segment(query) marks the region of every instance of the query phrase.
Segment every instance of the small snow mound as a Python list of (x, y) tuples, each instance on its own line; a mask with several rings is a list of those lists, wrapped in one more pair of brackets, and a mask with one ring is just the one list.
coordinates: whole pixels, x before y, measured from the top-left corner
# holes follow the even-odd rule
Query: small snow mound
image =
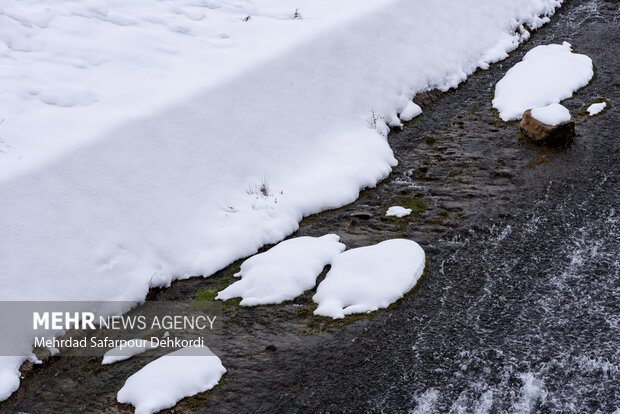
[(558, 103), (564, 99), (571, 97), (573, 92), (589, 83), (594, 74), (592, 60), (586, 55), (573, 53), (569, 43), (565, 42), (561, 45), (554, 44), (535, 47), (525, 55), (522, 61), (513, 66), (497, 84), (495, 90), (495, 97), (492, 102), (494, 108), (498, 109), (501, 118), (505, 121), (519, 120), (527, 109), (543, 107), (552, 103)]
[(348, 314), (370, 312), (381, 308), (385, 308), (399, 299), (407, 292), (413, 288), (423, 273), (425, 264), (425, 254), (422, 248), (415, 242), (403, 239), (392, 239), (370, 246), (348, 250), (340, 255), (333, 261), (332, 266), (325, 279), (319, 286), (313, 300), (319, 305), (313, 314), (338, 318), (342, 318)]
[(151, 341), (142, 339), (136, 339), (128, 341), (127, 346), (120, 346), (113, 348), (105, 353), (102, 361), (102, 365), (106, 365), (125, 360), (142, 353), (148, 350), (157, 347)]
[(591, 105), (587, 108), (587, 111), (590, 116), (594, 116), (600, 113), (607, 107), (607, 103), (606, 102), (602, 102), (600, 103), (595, 103)]
[(564, 122), (570, 121), (571, 117), (569, 110), (560, 104), (554, 103), (544, 107), (532, 109), (531, 112), (532, 117), (541, 122), (547, 125), (554, 126)]
[(391, 206), (387, 211), (385, 215), (388, 216), (392, 216), (400, 218), (403, 217), (410, 215), (412, 211), (412, 209), (405, 208), (400, 206)]
[(400, 119), (405, 122), (409, 121), (416, 117), (422, 113), (422, 109), (416, 104), (413, 102), (409, 102), (400, 114)]
[(201, 348), (184, 348), (164, 356), (148, 364), (131, 376), (127, 380), (117, 395), (117, 402), (131, 404), (135, 407), (135, 414), (150, 414), (173, 406), (182, 399), (213, 388), (219, 381), (226, 371), (219, 358), (213, 354), (209, 355), (210, 351), (206, 346)]
[(264, 304), (276, 304), (296, 297), (315, 286), (317, 277), (325, 267), (333, 261), (335, 257), (345, 250), (345, 245), (339, 242), (339, 236), (331, 234), (320, 237), (300, 237), (287, 240), (280, 243), (266, 252), (254, 256), (244, 262), (239, 273), (242, 279), (234, 283), (218, 293), (216, 299), (227, 300), (234, 297), (242, 297), (241, 306), (254, 306)]

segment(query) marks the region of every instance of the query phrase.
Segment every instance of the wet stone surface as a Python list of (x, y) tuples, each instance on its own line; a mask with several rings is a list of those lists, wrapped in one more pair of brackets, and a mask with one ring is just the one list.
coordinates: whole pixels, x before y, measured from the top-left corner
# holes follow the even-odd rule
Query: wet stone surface
[[(380, 412), (474, 412), (613, 413), (620, 405), (620, 262), (620, 235), (618, 230), (620, 150), (618, 143), (620, 88), (618, 75), (619, 23), (618, 1), (568, 1), (553, 19), (508, 59), (473, 75), (458, 89), (444, 94), (401, 131), (393, 131), (388, 138), (399, 162), (390, 177), (374, 189), (365, 190), (354, 204), (307, 218), (294, 236), (337, 233), (348, 247), (366, 246), (388, 238), (405, 237), (418, 241), (428, 254), (427, 273), (416, 289), (388, 310), (335, 322), (313, 316), (312, 291), (283, 305), (240, 308), (234, 300), (224, 303), (226, 332), (221, 358), (228, 371), (216, 389), (182, 401), (171, 412), (231, 413)], [(575, 116), (576, 136), (570, 147), (542, 148), (518, 139), (518, 122), (502, 123), (490, 103), (496, 81), (533, 46), (568, 41), (580, 52), (590, 56), (598, 68), (593, 82), (562, 103), (575, 115), (597, 98), (606, 97), (613, 106), (598, 117)], [(54, 358), (27, 374), (20, 389), (0, 407), (0, 412), (132, 412), (131, 407), (116, 403), (116, 393), (129, 376), (153, 358), (147, 354), (102, 368), (99, 358)], [(175, 283), (170, 289), (152, 293), (159, 301), (193, 297), (199, 289), (217, 289), (229, 284), (239, 262), (207, 279), (197, 278)], [(413, 209), (412, 215), (403, 218), (385, 217), (385, 210), (394, 204)], [(365, 211), (363, 219), (351, 214)]]

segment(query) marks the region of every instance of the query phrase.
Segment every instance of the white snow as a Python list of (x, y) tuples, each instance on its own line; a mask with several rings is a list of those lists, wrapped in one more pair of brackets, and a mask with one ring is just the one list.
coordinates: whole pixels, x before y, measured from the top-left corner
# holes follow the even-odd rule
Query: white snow
[(348, 314), (370, 312), (378, 309), (387, 307), (399, 299), (406, 293), (414, 287), (423, 273), (425, 265), (425, 254), (422, 248), (415, 242), (404, 239), (391, 239), (375, 245), (348, 250), (340, 255), (333, 261), (331, 269), (318, 287), (313, 299), (318, 305), (315, 314), (335, 318), (342, 318)]
[(292, 299), (315, 286), (317, 277), (325, 267), (333, 261), (335, 257), (345, 250), (345, 245), (339, 242), (339, 236), (332, 234), (319, 237), (303, 237), (293, 238), (282, 242), (265, 252), (252, 257), (243, 263), (238, 274), (242, 279), (234, 283), (218, 293), (216, 299), (226, 300), (235, 297), (241, 297), (241, 306), (252, 306), (266, 304), (275, 304)]
[(607, 102), (603, 102), (599, 103), (595, 103), (589, 106), (587, 109), (588, 114), (591, 116), (597, 115), (605, 109), (607, 105)]
[(102, 361), (102, 365), (110, 364), (128, 359), (136, 355), (138, 355), (150, 349), (158, 347), (149, 340), (139, 339), (128, 340), (128, 346), (119, 346), (111, 349), (104, 354)]
[(127, 380), (117, 395), (117, 402), (131, 404), (135, 407), (135, 414), (148, 414), (172, 407), (181, 399), (214, 388), (226, 371), (219, 358), (213, 354), (207, 355), (208, 349), (203, 348), (184, 348), (159, 358), (148, 364), (131, 376)]
[(592, 60), (587, 56), (580, 54), (573, 53), (570, 43), (565, 42), (561, 45), (555, 44), (538, 46), (529, 51), (524, 57), (522, 61), (513, 66), (497, 84), (495, 90), (495, 97), (492, 102), (494, 108), (498, 109), (501, 118), (505, 121), (521, 119), (524, 112), (528, 109), (543, 107), (553, 103), (558, 103), (564, 99), (571, 97), (573, 92), (586, 85), (594, 75)]
[(18, 389), (20, 381), (20, 373), (19, 369), (21, 365), (27, 358), (11, 356), (0, 356), (0, 401), (7, 399), (14, 391)]
[[(455, 87), (477, 68), (502, 59), (529, 35), (523, 24), (536, 28), (547, 22), (561, 0), (463, 0), (459, 1), (357, 0), (301, 0), (294, 5), (282, 0), (210, 0), (131, 1), (5, 0), (0, 7), (0, 191), (4, 198), (0, 206), (0, 300), (143, 300), (149, 288), (194, 275), (210, 275), (238, 258), (253, 255), (262, 245), (278, 242), (295, 231), (304, 216), (353, 202), (361, 190), (387, 177), (396, 161), (385, 137), (389, 128), (419, 111), (410, 101), (419, 92), (435, 88), (445, 90)], [(0, 397), (9, 395), (18, 380), (15, 358), (0, 359)], [(33, 339), (24, 337), (24, 353), (30, 349)], [(304, 19), (293, 18), (297, 7)]]
[(531, 114), (533, 118), (547, 125), (554, 126), (564, 122), (570, 121), (571, 117), (569, 110), (562, 105), (557, 103), (555, 103), (539, 108), (535, 108), (531, 110)]
[(393, 206), (389, 208), (388, 209), (385, 214), (386, 216), (403, 217), (410, 215), (412, 211), (412, 209), (401, 207), (403, 206)]
[(411, 120), (416, 117), (422, 113), (422, 109), (416, 104), (412, 101), (407, 103), (405, 107), (399, 115), (400, 119), (401, 120), (406, 122)]

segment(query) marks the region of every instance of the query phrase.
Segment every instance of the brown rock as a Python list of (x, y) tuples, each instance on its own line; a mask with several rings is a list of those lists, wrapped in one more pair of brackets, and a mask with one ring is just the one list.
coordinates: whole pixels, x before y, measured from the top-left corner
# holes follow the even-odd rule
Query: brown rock
[(413, 99), (414, 103), (421, 107), (428, 105), (430, 105), (435, 102), (441, 97), (442, 93), (439, 89), (433, 89), (428, 91), (417, 94)]
[(520, 127), (524, 134), (533, 142), (539, 144), (557, 145), (569, 141), (574, 135), (574, 121), (572, 117), (570, 121), (564, 122), (554, 126), (548, 125), (541, 122), (534, 118), (531, 114), (531, 110), (529, 109), (524, 112), (523, 117), (520, 123)]

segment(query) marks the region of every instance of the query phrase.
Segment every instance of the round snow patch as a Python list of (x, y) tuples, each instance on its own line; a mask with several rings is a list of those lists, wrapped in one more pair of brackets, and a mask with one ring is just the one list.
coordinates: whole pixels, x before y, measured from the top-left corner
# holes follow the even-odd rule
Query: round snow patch
[(413, 288), (423, 273), (425, 265), (425, 254), (422, 248), (415, 242), (404, 239), (391, 239), (375, 245), (348, 250), (333, 260), (332, 267), (325, 279), (318, 287), (313, 299), (319, 305), (313, 314), (338, 318), (342, 318), (348, 314), (370, 312), (378, 309), (387, 307), (399, 299), (407, 292)]
[(182, 399), (210, 389), (217, 385), (220, 379), (226, 371), (219, 358), (210, 352), (207, 347), (198, 347), (194, 348), (184, 348), (154, 360), (129, 377), (117, 395), (117, 402), (131, 404), (135, 407), (135, 414), (150, 414), (173, 406)]

